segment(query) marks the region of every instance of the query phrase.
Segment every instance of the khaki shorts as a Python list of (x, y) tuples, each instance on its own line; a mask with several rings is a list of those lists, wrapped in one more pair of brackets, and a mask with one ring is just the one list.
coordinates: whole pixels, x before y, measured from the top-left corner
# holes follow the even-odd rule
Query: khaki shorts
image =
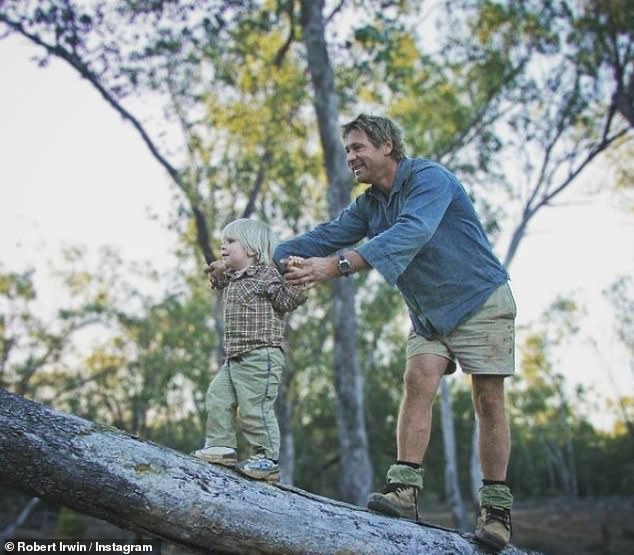
[(434, 354), (447, 358), (450, 362), (445, 373), (450, 374), (456, 371), (456, 362), (460, 364), (462, 371), (469, 374), (488, 374), (509, 376), (514, 374), (515, 328), (516, 305), (508, 283), (504, 283), (496, 289), (478, 311), (462, 323), (447, 336), (442, 336), (429, 340), (411, 331), (407, 342), (407, 358), (420, 354)]

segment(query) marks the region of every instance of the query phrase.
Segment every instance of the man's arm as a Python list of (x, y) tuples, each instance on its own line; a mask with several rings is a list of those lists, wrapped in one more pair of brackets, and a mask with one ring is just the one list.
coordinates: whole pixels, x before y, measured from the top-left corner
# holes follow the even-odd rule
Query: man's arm
[(286, 271), (283, 260), (293, 255), (307, 259), (313, 257), (325, 258), (341, 249), (353, 246), (364, 238), (367, 233), (367, 218), (358, 198), (353, 201), (340, 213), (336, 219), (330, 222), (320, 224), (315, 228), (298, 236), (280, 243), (275, 250), (273, 258), (280, 271)]
[[(304, 259), (300, 261), (295, 257), (296, 262), (288, 266), (288, 270), (285, 276), (286, 281), (291, 285), (304, 288), (311, 288), (323, 282), (343, 276), (338, 267), (338, 256), (330, 256), (328, 257), (313, 257)], [(359, 253), (355, 250), (351, 250), (344, 253), (343, 256), (348, 259), (352, 267), (349, 273), (355, 273), (361, 271), (367, 271), (371, 267)]]

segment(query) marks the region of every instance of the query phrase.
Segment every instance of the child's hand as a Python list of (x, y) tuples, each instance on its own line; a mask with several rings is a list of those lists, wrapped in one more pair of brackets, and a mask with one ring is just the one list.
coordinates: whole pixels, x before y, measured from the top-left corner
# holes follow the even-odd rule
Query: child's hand
[(320, 283), (334, 278), (340, 275), (336, 267), (336, 257), (311, 257), (307, 258), (297, 257), (289, 257), (287, 265), (287, 271), (284, 275), (285, 282), (290, 285), (304, 289), (310, 289), (316, 286)]
[(210, 263), (206, 269), (205, 272), (209, 274), (209, 280), (212, 288), (214, 289), (221, 288), (224, 281), (225, 273), (226, 268), (222, 260), (217, 260)]
[(289, 256), (286, 260), (286, 265), (288, 269), (295, 267), (302, 267), (304, 259), (303, 257), (295, 256)]

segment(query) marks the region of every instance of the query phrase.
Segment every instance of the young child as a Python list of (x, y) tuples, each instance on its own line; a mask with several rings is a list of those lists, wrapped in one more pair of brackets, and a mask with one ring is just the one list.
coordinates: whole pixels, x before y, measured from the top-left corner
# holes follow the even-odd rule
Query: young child
[[(214, 289), (224, 289), (224, 363), (208, 388), (206, 402), (208, 413), (205, 446), (192, 454), (208, 462), (233, 467), (242, 474), (258, 480), (279, 481), (279, 429), (274, 407), (285, 362), (282, 349), (285, 313), (292, 311), (307, 300), (301, 289), (288, 285), (272, 262), (272, 253), (275, 246), (271, 229), (263, 223), (249, 219), (238, 219), (228, 224), (223, 231), (221, 251), (222, 262), (218, 261), (210, 265), (210, 281)], [(238, 409), (241, 430), (252, 451), (252, 457), (237, 463), (237, 431)]]

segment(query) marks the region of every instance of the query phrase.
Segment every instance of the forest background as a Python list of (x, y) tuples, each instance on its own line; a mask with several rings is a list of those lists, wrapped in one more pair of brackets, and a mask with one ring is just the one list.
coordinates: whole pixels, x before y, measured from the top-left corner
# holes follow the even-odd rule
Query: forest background
[[(0, 2), (0, 51), (21, 35), (42, 68), (42, 79), (61, 63), (99, 95), (114, 120), (123, 120), (162, 175), (150, 187), (170, 205), (159, 232), (141, 237), (151, 251), (171, 246), (172, 267), (124, 259), (115, 247), (101, 247), (97, 258), (81, 241), (53, 254), (54, 272), (9, 266), (3, 254), (0, 270), (1, 387), (50, 405), (187, 452), (200, 445), (205, 422), (204, 391), (220, 360), (221, 307), (204, 280), (203, 265), (217, 255), (220, 229), (234, 217), (251, 216), (270, 222), (282, 238), (297, 233), (334, 214), (363, 188), (355, 185), (343, 161), (338, 126), (362, 110), (393, 116), (404, 128), (410, 153), (438, 160), (457, 173), (472, 195), (498, 253), (514, 277), (514, 260), (546, 208), (556, 213), (558, 203), (585, 198), (595, 207), (616, 200), (631, 219), (634, 75), (632, 49), (633, 9), (629, 2), (488, 2), (478, 0), (454, 2), (139, 2)], [(290, 318), (288, 328), (289, 369), (278, 408), (283, 432), (283, 480), (313, 492), (362, 504), (369, 490), (379, 486), (394, 455), (394, 425), (399, 400), (407, 319), (401, 299), (374, 273), (312, 291), (309, 303)], [(632, 376), (634, 372), (634, 292), (631, 275), (617, 275), (602, 293), (613, 308), (611, 322), (621, 358), (615, 358), (596, 337), (594, 317), (572, 288), (552, 289), (552, 305), (518, 329), (517, 377), (508, 384), (514, 443), (509, 479), (518, 499), (551, 496), (580, 497), (634, 493)], [(463, 527), (478, 481), (468, 381), (458, 376), (446, 381), (438, 403), (426, 471), (425, 503), (450, 502), (457, 527)], [(574, 347), (589, 348), (606, 364), (575, 370), (604, 375), (605, 389), (572, 379), (561, 371)], [(14, 185), (2, 179), (2, 209), (11, 211)], [(105, 191), (92, 191), (91, 168), (85, 168), (86, 203)], [(2, 498), (13, 515), (23, 498), (9, 491)], [(45, 148), (34, 153), (34, 165), (47, 161)], [(512, 285), (532, 288), (542, 275)], [(83, 167), (70, 153), (69, 173)], [(623, 257), (632, 256), (626, 230)], [(547, 261), (534, 272), (548, 275)], [(124, 191), (116, 202), (125, 207)]]

